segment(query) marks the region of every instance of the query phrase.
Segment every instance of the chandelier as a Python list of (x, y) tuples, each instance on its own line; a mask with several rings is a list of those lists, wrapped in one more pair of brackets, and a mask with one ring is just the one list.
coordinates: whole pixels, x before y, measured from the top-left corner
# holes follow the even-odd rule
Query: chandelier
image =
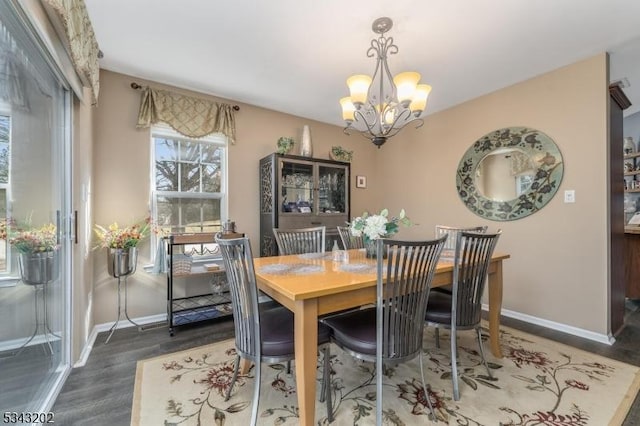
[(406, 125), (412, 122), (416, 122), (416, 128), (423, 126), (423, 121), (420, 117), (426, 106), (428, 96), (431, 90), (431, 86), (424, 84), (419, 84), (420, 74), (416, 72), (403, 72), (392, 77), (387, 61), (387, 56), (398, 53), (398, 48), (394, 43), (392, 37), (385, 37), (385, 33), (393, 27), (393, 21), (387, 17), (382, 17), (375, 20), (372, 25), (374, 33), (379, 34), (379, 38), (371, 40), (371, 45), (367, 51), (367, 57), (376, 57), (376, 66), (373, 76), (363, 75), (354, 75), (346, 80), (350, 91), (350, 96), (341, 99), (342, 115), (346, 125), (344, 132), (349, 135), (351, 130), (358, 131), (365, 137), (373, 142), (378, 148), (385, 143), (387, 139), (394, 136)]

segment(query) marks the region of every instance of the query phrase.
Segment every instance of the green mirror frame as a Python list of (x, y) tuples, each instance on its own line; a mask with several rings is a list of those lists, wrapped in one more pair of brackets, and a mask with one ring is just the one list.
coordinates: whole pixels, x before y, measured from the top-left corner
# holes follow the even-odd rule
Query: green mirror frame
[[(467, 208), (480, 217), (495, 221), (510, 221), (526, 217), (538, 211), (550, 201), (558, 190), (563, 177), (564, 167), (563, 159), (559, 149), (553, 140), (547, 135), (540, 131), (524, 127), (510, 127), (493, 131), (477, 140), (466, 152), (459, 163), (456, 179), (456, 184), (459, 196)], [(477, 167), (483, 159), (497, 149), (510, 147), (518, 149), (529, 155), (533, 162), (537, 167), (533, 181), (529, 189), (516, 198), (506, 201), (498, 201), (486, 197), (476, 188), (475, 178)]]

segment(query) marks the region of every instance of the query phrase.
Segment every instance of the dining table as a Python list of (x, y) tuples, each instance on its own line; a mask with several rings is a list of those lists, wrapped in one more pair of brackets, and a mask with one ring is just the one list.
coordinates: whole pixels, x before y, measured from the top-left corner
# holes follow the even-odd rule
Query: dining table
[[(300, 425), (313, 425), (315, 421), (316, 378), (317, 360), (317, 330), (319, 317), (351, 308), (355, 308), (376, 303), (377, 261), (366, 257), (364, 249), (356, 249), (335, 253), (313, 253), (253, 258), (258, 288), (294, 313), (295, 369)], [(492, 354), (498, 358), (502, 357), (499, 339), (500, 316), (502, 301), (503, 284), (502, 261), (509, 258), (509, 254), (494, 253), (490, 263), (488, 277), (488, 312), (490, 347)], [(442, 258), (438, 263), (432, 283), (432, 287), (452, 285), (453, 273), (453, 261)]]

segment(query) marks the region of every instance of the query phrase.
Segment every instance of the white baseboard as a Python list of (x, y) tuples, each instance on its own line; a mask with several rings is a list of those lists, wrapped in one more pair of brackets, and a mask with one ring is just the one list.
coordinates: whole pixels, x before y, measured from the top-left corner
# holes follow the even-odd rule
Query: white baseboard
[[(99, 332), (109, 331), (115, 322), (110, 322), (108, 323), (99, 324), (94, 326), (81, 352), (79, 359), (73, 364), (73, 368), (81, 367), (85, 365), (87, 360), (94, 345)], [(131, 319), (139, 325), (144, 325), (163, 322), (167, 320), (167, 314), (157, 314), (155, 315), (135, 318)], [(129, 328), (135, 326), (125, 319), (124, 321), (120, 321), (115, 329)]]
[[(10, 351), (15, 350), (20, 348), (28, 341), (29, 337), (21, 338), (4, 341), (0, 342), (0, 352)], [(28, 344), (29, 347), (35, 345), (46, 344), (47, 340), (44, 334), (40, 334), (35, 336)], [(51, 336), (50, 334), (49, 341), (50, 342), (60, 341), (60, 337)]]
[[(580, 337), (590, 340), (609, 345), (615, 344), (615, 339), (612, 335), (608, 335), (597, 333), (587, 330), (548, 320), (522, 313), (505, 309), (501, 309), (501, 315), (526, 322)], [(488, 305), (484, 304), (482, 305), (483, 310), (488, 311)]]
[(78, 360), (73, 364), (73, 368), (82, 367), (85, 365), (93, 346), (98, 333), (96, 327), (94, 326), (85, 343), (81, 352)]

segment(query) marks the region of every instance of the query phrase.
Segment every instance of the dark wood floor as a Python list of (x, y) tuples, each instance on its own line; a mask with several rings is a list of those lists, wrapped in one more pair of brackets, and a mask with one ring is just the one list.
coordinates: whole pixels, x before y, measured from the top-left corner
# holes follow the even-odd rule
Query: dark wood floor
[(0, 412), (18, 412), (33, 411), (33, 407), (40, 406), (44, 397), (43, 390), (51, 386), (60, 375), (55, 371), (60, 367), (61, 351), (60, 340), (55, 340), (52, 345), (54, 357), (44, 344), (30, 345), (19, 351), (14, 349), (0, 353), (0, 401)]
[[(94, 426), (111, 425), (130, 425), (130, 420), (136, 363), (139, 360), (194, 347), (232, 337), (233, 333), (233, 324), (230, 319), (178, 328), (174, 336), (170, 337), (166, 328), (160, 328), (139, 332), (133, 328), (118, 330), (107, 346), (103, 344), (106, 334), (100, 334), (85, 366), (73, 370), (63, 388), (53, 408), (57, 425), (90, 425)], [(627, 363), (640, 366), (640, 304), (628, 303), (626, 326), (612, 346), (601, 344), (537, 326), (503, 317), (503, 324)], [(637, 396), (624, 425), (626, 426), (640, 425), (640, 402)]]

